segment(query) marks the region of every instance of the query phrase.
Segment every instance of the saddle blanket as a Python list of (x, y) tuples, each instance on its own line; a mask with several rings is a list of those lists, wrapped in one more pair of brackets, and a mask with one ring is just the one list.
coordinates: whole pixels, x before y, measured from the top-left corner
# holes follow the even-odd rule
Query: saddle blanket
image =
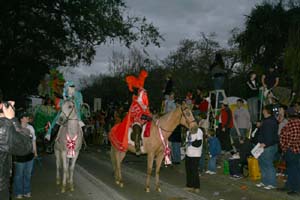
[[(149, 137), (150, 135), (151, 122), (147, 122), (146, 124), (142, 126), (142, 130), (141, 137), (142, 135), (141, 139), (142, 139), (141, 151), (144, 152), (144, 148), (143, 146), (144, 142), (144, 138)], [(135, 144), (135, 143), (131, 138), (132, 130), (131, 126), (128, 130), (128, 144), (134, 146)]]

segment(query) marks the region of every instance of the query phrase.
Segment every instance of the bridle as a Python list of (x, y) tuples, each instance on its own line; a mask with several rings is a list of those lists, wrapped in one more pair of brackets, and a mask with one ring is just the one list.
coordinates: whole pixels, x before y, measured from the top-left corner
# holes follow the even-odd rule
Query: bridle
[(191, 121), (189, 120), (188, 119), (188, 118), (185, 113), (184, 111), (189, 108), (187, 107), (186, 107), (183, 109), (181, 105), (181, 116), (179, 122), (179, 124), (182, 118), (182, 115), (184, 117), (187, 124), (188, 124), (188, 128), (189, 127), (191, 123), (195, 122), (196, 124), (196, 119), (194, 118), (195, 119)]
[(70, 111), (68, 115), (62, 110), (61, 112), (66, 118), (66, 120), (64, 124), (68, 122), (70, 120), (79, 120), (77, 118), (71, 119), (70, 118), (70, 117), (74, 110), (75, 106), (74, 102), (72, 101), (68, 101), (71, 102), (73, 106), (72, 105), (72, 110)]
[[(183, 116), (185, 120), (188, 125), (188, 127), (189, 127), (191, 123), (196, 122), (196, 121), (195, 119), (191, 121), (189, 120), (184, 111), (189, 108), (187, 107), (186, 106), (183, 110), (182, 106), (180, 106), (181, 113), (179, 121), (179, 125), (182, 118)], [(172, 131), (168, 130), (167, 130), (163, 128), (158, 125), (157, 124), (158, 128), (159, 128), (164, 131), (167, 132), (173, 132), (173, 129)]]

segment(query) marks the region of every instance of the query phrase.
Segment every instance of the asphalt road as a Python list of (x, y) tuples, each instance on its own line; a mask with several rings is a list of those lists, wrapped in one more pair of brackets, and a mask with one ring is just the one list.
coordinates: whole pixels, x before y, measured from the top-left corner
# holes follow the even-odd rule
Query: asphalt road
[(159, 193), (154, 190), (154, 177), (151, 183), (151, 193), (144, 192), (146, 173), (146, 156), (137, 157), (129, 153), (125, 159), (122, 168), (124, 183), (124, 188), (120, 188), (114, 183), (112, 167), (110, 163), (108, 152), (103, 149), (99, 152), (93, 147), (88, 151), (82, 151), (78, 160), (74, 176), (75, 186), (75, 191), (61, 194), (59, 186), (55, 184), (55, 159), (54, 155), (47, 155), (43, 156), (40, 164), (36, 163), (35, 172), (32, 181), (32, 199), (41, 200), (111, 200), (184, 200), (190, 199), (205, 200), (205, 199), (212, 200), (230, 199), (237, 200), (273, 200), (271, 199), (282, 200), (297, 199), (297, 197), (290, 197), (284, 193), (274, 190), (268, 191), (261, 189), (255, 187), (255, 183), (246, 178), (238, 180), (233, 180), (226, 176), (221, 174), (221, 170), (217, 175), (205, 175), (200, 177), (201, 187), (199, 194), (184, 191), (185, 181), (184, 162), (180, 165), (166, 168), (164, 167), (161, 168), (161, 184), (162, 192)]

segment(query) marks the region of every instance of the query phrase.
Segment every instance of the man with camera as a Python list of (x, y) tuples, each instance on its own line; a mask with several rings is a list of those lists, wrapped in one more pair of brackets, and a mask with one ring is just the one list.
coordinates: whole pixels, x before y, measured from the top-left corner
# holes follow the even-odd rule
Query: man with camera
[(15, 117), (14, 104), (16, 103), (12, 101), (2, 102), (2, 93), (0, 89), (0, 164), (0, 196), (1, 200), (9, 200), (9, 185), (10, 173), (12, 164), (12, 160), (11, 156), (14, 155), (21, 155), (19, 156), (25, 155), (32, 151), (32, 143), (29, 131), (22, 128)]

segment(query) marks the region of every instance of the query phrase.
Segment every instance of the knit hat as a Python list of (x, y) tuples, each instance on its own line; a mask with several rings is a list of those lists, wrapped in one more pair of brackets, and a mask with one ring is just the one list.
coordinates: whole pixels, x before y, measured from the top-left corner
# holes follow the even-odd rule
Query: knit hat
[(229, 103), (227, 99), (225, 99), (220, 102), (225, 105), (229, 105)]

